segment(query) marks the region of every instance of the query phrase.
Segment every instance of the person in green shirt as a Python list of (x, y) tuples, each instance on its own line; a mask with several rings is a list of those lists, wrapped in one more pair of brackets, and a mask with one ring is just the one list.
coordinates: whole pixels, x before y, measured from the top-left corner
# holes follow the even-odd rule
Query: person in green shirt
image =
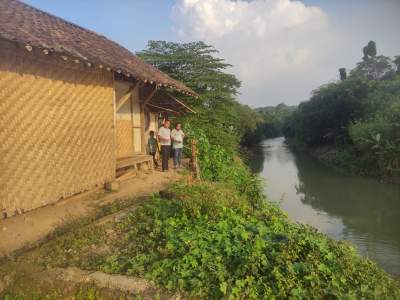
[(155, 135), (154, 131), (150, 131), (150, 136), (148, 140), (148, 149), (150, 156), (151, 154), (153, 158), (153, 162), (156, 168), (158, 167), (158, 163), (156, 159), (157, 147), (157, 141), (155, 137), (153, 136)]

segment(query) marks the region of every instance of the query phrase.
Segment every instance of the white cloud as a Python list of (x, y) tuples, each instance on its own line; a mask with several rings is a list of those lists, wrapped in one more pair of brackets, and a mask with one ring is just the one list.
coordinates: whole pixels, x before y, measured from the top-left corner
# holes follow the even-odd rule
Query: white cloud
[(265, 97), (279, 97), (279, 88), (284, 88), (288, 83), (278, 84), (281, 80), (286, 81), (284, 77), (289, 72), (297, 75), (302, 71), (319, 63), (315, 59), (318, 54), (320, 44), (314, 42), (316, 38), (326, 34), (328, 19), (326, 14), (320, 9), (316, 7), (306, 7), (302, 2), (285, 0), (260, 0), (250, 1), (210, 0), (178, 0), (174, 8), (173, 15), (180, 36), (185, 40), (203, 40), (214, 45), (221, 51), (221, 55), (234, 65), (233, 71), (243, 83), (241, 99), (246, 103), (269, 102), (279, 102), (287, 99), (259, 99)]
[[(183, 41), (202, 40), (213, 45), (220, 51), (220, 55), (234, 66), (232, 70), (242, 82), (240, 101), (255, 106), (276, 104), (283, 101), (292, 104), (307, 99), (312, 89), (319, 85), (337, 77), (337, 69), (350, 62), (354, 64), (361, 55), (362, 44), (355, 44), (350, 47), (352, 38), (357, 36), (369, 26), (359, 25), (360, 31), (354, 24), (357, 20), (352, 19), (345, 23), (342, 19), (339, 27), (331, 19), (325, 11), (315, 6), (306, 6), (302, 1), (278, 0), (177, 0), (172, 13), (176, 31)], [(350, 29), (344, 25), (353, 23)], [(352, 49), (343, 49), (344, 44)], [(369, 39), (365, 38), (362, 43), (367, 43)]]

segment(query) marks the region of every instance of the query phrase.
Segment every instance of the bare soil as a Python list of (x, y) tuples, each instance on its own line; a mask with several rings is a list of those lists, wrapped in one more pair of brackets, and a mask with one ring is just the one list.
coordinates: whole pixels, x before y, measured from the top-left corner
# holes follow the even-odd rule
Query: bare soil
[(159, 191), (166, 188), (170, 184), (184, 178), (182, 172), (171, 170), (167, 172), (161, 172), (157, 170), (144, 171), (131, 178), (125, 180), (121, 182), (118, 192), (108, 192), (103, 189), (99, 189), (62, 200), (52, 205), (47, 206), (19, 215), (6, 219), (0, 220), (0, 259), (34, 247), (44, 240), (49, 239), (56, 230), (77, 219), (92, 214), (102, 206), (117, 200), (129, 197), (136, 197), (140, 202), (140, 197), (147, 196), (151, 193)]
[(148, 200), (150, 194), (159, 192), (172, 183), (182, 180), (187, 180), (189, 173), (185, 170), (171, 170), (167, 173), (155, 170), (141, 172), (130, 178), (125, 176), (117, 192), (110, 192), (100, 189), (75, 196), (61, 201), (53, 205), (47, 206), (12, 218), (0, 220), (1, 237), (0, 242), (0, 298), (5, 295), (9, 295), (17, 297), (39, 297), (46, 296), (47, 299), (181, 299), (180, 294), (173, 294), (144, 279), (119, 275), (114, 275), (88, 269), (84, 266), (84, 270), (74, 266), (74, 258), (81, 258), (86, 262), (86, 258), (109, 255), (118, 239), (113, 228), (114, 224), (119, 222), (126, 216), (128, 212), (134, 210)]

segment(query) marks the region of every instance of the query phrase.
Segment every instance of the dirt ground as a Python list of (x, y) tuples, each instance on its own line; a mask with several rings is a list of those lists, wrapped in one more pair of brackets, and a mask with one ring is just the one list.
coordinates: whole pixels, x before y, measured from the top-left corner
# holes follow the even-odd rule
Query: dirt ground
[(62, 200), (54, 204), (6, 219), (0, 220), (0, 259), (10, 255), (33, 247), (48, 237), (56, 230), (60, 228), (67, 223), (90, 214), (96, 210), (99, 206), (121, 199), (129, 197), (140, 197), (149, 195), (150, 193), (157, 192), (165, 188), (171, 183), (185, 178), (184, 171), (176, 171), (162, 172), (157, 170), (151, 171), (143, 171), (135, 176), (120, 182), (120, 186), (118, 192), (108, 192), (103, 189), (99, 189), (81, 194), (67, 199)]

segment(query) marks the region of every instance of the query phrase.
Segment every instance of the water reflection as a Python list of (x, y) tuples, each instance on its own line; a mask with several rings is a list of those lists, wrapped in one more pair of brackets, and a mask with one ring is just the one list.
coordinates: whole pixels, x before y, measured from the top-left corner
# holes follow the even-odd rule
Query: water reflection
[(363, 234), (367, 233), (381, 238), (397, 240), (399, 238), (400, 218), (400, 191), (397, 185), (380, 183), (371, 179), (357, 177), (340, 174), (302, 155), (296, 155), (296, 163), (298, 170), (298, 176), (300, 184), (298, 188), (298, 193), (303, 196), (301, 199), (303, 203), (311, 205), (315, 209), (324, 211), (333, 216), (340, 217), (344, 223)]
[(253, 158), (251, 165), (255, 171), (265, 178), (267, 183), (266, 194), (271, 201), (278, 201), (291, 218), (297, 221), (310, 224), (334, 238), (348, 240), (356, 246), (362, 254), (370, 257), (392, 274), (400, 275), (400, 186), (381, 183), (376, 180), (343, 174), (325, 166), (307, 155), (292, 152), (284, 143), (282, 138), (266, 140)]
[(262, 145), (256, 145), (248, 149), (245, 156), (246, 156), (246, 162), (252, 171), (252, 172), (257, 174), (262, 172), (263, 170), (264, 164), (262, 163), (266, 154), (264, 150), (264, 146)]

